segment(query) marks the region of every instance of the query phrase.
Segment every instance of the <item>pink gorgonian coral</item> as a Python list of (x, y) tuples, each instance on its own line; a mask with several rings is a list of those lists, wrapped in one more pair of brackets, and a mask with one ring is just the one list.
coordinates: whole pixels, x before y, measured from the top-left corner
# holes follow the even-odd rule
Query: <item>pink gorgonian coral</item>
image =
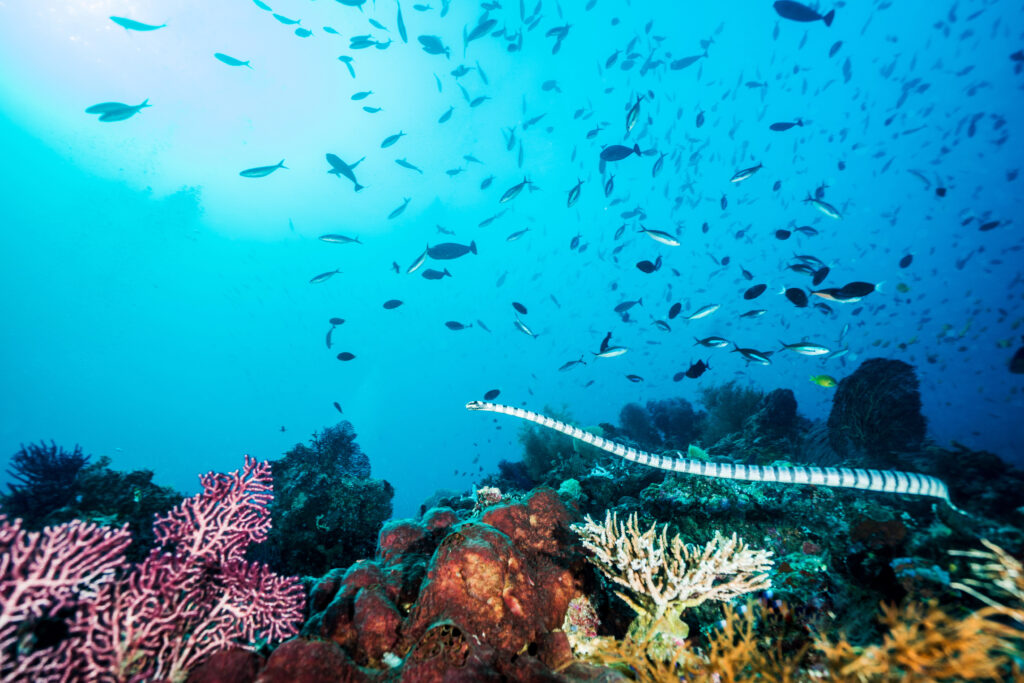
[[(297, 633), (305, 601), (302, 588), (297, 578), (276, 576), (267, 566), (242, 559), (248, 545), (264, 538), (271, 524), (268, 506), (273, 495), (270, 463), (259, 463), (247, 456), (242, 470), (226, 475), (210, 473), (200, 478), (205, 492), (184, 501), (166, 515), (157, 516), (154, 529), (159, 544), (142, 563), (126, 568), (122, 555), (127, 539), (119, 546), (108, 538), (128, 539), (125, 529), (104, 537), (64, 535), (66, 546), (60, 546), (67, 555), (109, 557), (106, 563), (98, 562), (70, 591), (44, 596), (56, 606), (76, 606), (67, 638), (57, 649), (39, 651), (11, 663), (20, 670), (57, 679), (120, 682), (146, 680), (183, 681), (189, 670), (213, 652), (229, 647), (251, 647), (256, 640), (280, 641)], [(20, 585), (32, 582), (35, 560), (23, 561), (17, 569), (3, 540), (12, 533), (6, 526), (0, 529), (0, 574), (3, 597), (17, 603), (27, 595)], [(14, 637), (19, 622), (46, 612), (30, 606), (11, 611), (11, 635), (0, 641), (6, 655), (16, 652)], [(64, 670), (59, 677), (53, 676), (55, 664)], [(12, 535), (26, 534), (17, 527)], [(0, 623), (0, 639), (6, 635)]]

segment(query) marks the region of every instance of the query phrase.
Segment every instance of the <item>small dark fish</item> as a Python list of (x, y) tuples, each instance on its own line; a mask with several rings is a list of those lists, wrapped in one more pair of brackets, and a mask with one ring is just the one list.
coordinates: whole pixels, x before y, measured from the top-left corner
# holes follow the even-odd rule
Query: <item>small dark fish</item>
[(793, 21), (804, 22), (810, 22), (820, 20), (824, 22), (826, 26), (831, 26), (834, 19), (835, 10), (831, 10), (827, 14), (823, 15), (807, 6), (793, 0), (777, 0), (773, 6), (777, 13), (782, 17)]
[(329, 323), (333, 326), (335, 326), (340, 325), (345, 323), (345, 320), (341, 318), (335, 317), (333, 317), (329, 319)]
[(340, 269), (338, 270), (325, 272), (318, 275), (312, 278), (309, 282), (313, 284), (324, 282), (329, 279), (336, 274), (341, 273)]
[(429, 280), (439, 280), (445, 277), (451, 277), (451, 273), (446, 269), (440, 271), (433, 269), (427, 269), (422, 272), (422, 277)]
[(778, 239), (783, 241), (789, 239), (792, 233), (788, 230), (783, 229), (779, 229), (775, 231), (775, 237)]
[(1000, 221), (990, 221), (983, 224), (979, 226), (979, 231), (988, 231), (994, 229), (1000, 225)]
[(802, 119), (798, 119), (794, 122), (780, 122), (774, 123), (769, 126), (770, 130), (774, 131), (781, 132), (788, 130), (796, 126), (802, 127), (804, 125)]
[(681, 303), (677, 302), (671, 306), (668, 315), (668, 319), (673, 319), (678, 316), (681, 311)]
[(444, 45), (439, 37), (432, 35), (420, 35), (418, 38), (424, 52), (428, 54), (437, 55), (443, 54), (450, 59), (450, 49)]
[(500, 395), (500, 390), (496, 389), (488, 390), (484, 395), (484, 400), (490, 401), (496, 398)]
[(706, 372), (711, 367), (706, 363), (700, 360), (691, 365), (684, 373), (685, 377), (693, 379), (698, 378)]
[(675, 70), (680, 70), (690, 66), (706, 55), (703, 54), (686, 57), (670, 62), (670, 69)]
[(423, 171), (403, 158), (404, 159), (396, 159), (394, 162), (401, 166), (408, 169), (413, 170), (423, 175)]
[(801, 288), (787, 288), (784, 293), (787, 299), (796, 306), (802, 308), (808, 306), (808, 299), (806, 293)]
[(523, 181), (514, 185), (504, 192), (502, 196), (499, 200), (499, 203), (506, 203), (519, 195), (524, 188), (532, 184), (525, 176)]
[(730, 180), (733, 183), (737, 183), (749, 178), (763, 168), (763, 164), (759, 163), (756, 166), (745, 168), (734, 173)]
[(624, 313), (632, 308), (637, 305), (643, 306), (642, 297), (638, 299), (633, 301), (625, 301), (619, 304), (614, 307), (614, 311), (619, 314)]
[(521, 314), (526, 315), (528, 312), (526, 307), (520, 303), (516, 302), (512, 302), (513, 308)]
[(633, 154), (641, 157), (642, 153), (638, 145), (634, 145), (632, 148), (622, 145), (611, 145), (601, 150), (600, 159), (603, 161), (618, 161), (624, 159)]
[(851, 298), (855, 297), (859, 298), (873, 293), (877, 288), (875, 284), (858, 281), (844, 285), (840, 290), (841, 298)]
[(371, 91), (361, 91), (354, 94), (349, 98), (353, 101), (358, 101), (362, 100), (366, 98), (373, 93), (372, 89)]
[(449, 329), (453, 331), (460, 331), (466, 329), (472, 325), (466, 325), (460, 322), (456, 321), (445, 321), (445, 326)]
[(755, 299), (765, 292), (764, 291), (768, 288), (766, 284), (758, 284), (749, 288), (744, 292), (743, 297), (746, 300), (751, 300)]
[(1009, 362), (1009, 369), (1012, 374), (1024, 374), (1024, 347), (1019, 347)]
[(651, 274), (660, 268), (661, 264), (661, 259), (660, 255), (654, 263), (648, 260), (639, 261), (636, 265), (637, 268), (646, 274)]
[(305, 28), (299, 27), (294, 30), (294, 34), (299, 37), (306, 38), (312, 36), (312, 31)]
[(910, 266), (913, 260), (913, 254), (906, 254), (899, 262), (899, 268), (905, 268)]
[(812, 282), (813, 286), (817, 286), (821, 284), (827, 277), (830, 272), (830, 267), (825, 266), (815, 271), (812, 277)]
[(336, 400), (334, 403), (333, 401), (333, 405), (340, 414), (344, 414), (342, 408), (339, 403)]
[(643, 381), (643, 377), (633, 374), (624, 375), (629, 381), (634, 383), (638, 383)]
[(582, 180), (578, 179), (577, 185), (572, 188), (568, 193), (567, 200), (567, 207), (571, 208), (578, 200), (581, 192)]
[(337, 355), (338, 360), (345, 361), (349, 361), (355, 358), (356, 356), (349, 352), (342, 352)]
[(428, 245), (427, 252), (430, 258), (437, 260), (449, 260), (461, 257), (469, 253), (478, 254), (474, 240), (468, 246), (456, 243), (443, 243), (430, 248)]
[(389, 220), (397, 217), (403, 213), (407, 207), (411, 200), (411, 198), (402, 198), (404, 199), (403, 203), (390, 212), (388, 216)]
[(583, 360), (584, 356), (581, 356), (580, 359), (566, 362), (566, 363), (559, 367), (559, 371), (566, 371), (577, 365), (586, 365), (585, 361)]

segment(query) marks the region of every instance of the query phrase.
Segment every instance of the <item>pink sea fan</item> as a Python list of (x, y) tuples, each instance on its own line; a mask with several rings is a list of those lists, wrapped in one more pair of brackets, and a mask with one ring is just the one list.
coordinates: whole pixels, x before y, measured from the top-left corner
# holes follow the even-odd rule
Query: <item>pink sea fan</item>
[(246, 562), (242, 557), (248, 544), (264, 539), (271, 522), (267, 507), (272, 498), (271, 466), (246, 456), (244, 469), (225, 475), (211, 473), (201, 477), (205, 492), (184, 501), (165, 516), (158, 516), (154, 528), (159, 547), (119, 582), (105, 586), (72, 625), (72, 632), (83, 640), (86, 646), (78, 649), (77, 669), (85, 679), (98, 681), (183, 680), (189, 670), (215, 651), (234, 646), (248, 647), (255, 639), (279, 640), (295, 635), (302, 619), (304, 596), (298, 578), (278, 576), (263, 564)]
[(0, 515), (0, 680), (55, 679), (67, 668), (68, 647), (37, 651), (18, 656), (19, 646), (32, 644), (19, 638), (19, 628), (35, 619), (53, 616), (60, 610), (94, 594), (112, 581), (116, 570), (125, 566), (124, 552), (131, 540), (127, 527), (112, 529), (79, 521), (48, 527), (36, 533), (23, 530), (21, 520), (8, 521), (5, 515)]
[[(268, 506), (272, 498), (271, 467), (247, 456), (242, 470), (226, 475), (211, 473), (200, 478), (205, 490), (155, 520), (154, 530), (159, 545), (141, 563), (128, 567), (122, 555), (131, 538), (126, 529), (112, 530), (76, 522), (29, 534), (0, 515), (0, 680), (49, 680), (123, 683), (147, 680), (183, 681), (192, 667), (214, 652), (229, 647), (251, 647), (255, 640), (277, 641), (295, 635), (302, 620), (305, 595), (297, 578), (276, 576), (267, 566), (242, 559), (248, 545), (263, 540), (271, 524)], [(18, 651), (18, 628), (33, 618), (54, 615), (62, 606), (75, 608), (68, 635), (59, 647), (39, 650), (6, 662), (2, 658)]]
[(243, 557), (247, 545), (264, 541), (271, 526), (269, 505), (273, 497), (272, 474), (270, 465), (247, 456), (243, 470), (225, 474), (211, 472), (199, 477), (205, 493), (185, 500), (164, 516), (158, 516), (154, 526), (157, 543), (167, 546), (173, 545), (176, 552), (194, 557), (215, 557), (223, 561)]

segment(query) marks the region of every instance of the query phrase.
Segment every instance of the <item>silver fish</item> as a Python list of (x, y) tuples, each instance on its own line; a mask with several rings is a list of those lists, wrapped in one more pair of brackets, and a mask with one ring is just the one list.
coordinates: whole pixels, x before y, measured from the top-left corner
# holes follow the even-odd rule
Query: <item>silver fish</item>
[(267, 176), (279, 169), (288, 169), (288, 167), (284, 166), (284, 158), (276, 165), (264, 166), (251, 168), (241, 171), (239, 175), (248, 178), (259, 178)]

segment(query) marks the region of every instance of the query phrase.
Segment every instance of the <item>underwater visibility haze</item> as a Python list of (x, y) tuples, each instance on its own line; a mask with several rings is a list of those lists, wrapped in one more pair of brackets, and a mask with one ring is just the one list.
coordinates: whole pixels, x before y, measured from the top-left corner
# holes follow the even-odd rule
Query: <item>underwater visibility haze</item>
[[(571, 648), (602, 664), (664, 661), (627, 643), (678, 647), (688, 634), (663, 630), (658, 620), (711, 601), (758, 593), (764, 610), (780, 609), (770, 584), (805, 618), (845, 606), (813, 602), (833, 555), (860, 542), (885, 571), (843, 569), (893, 599), (942, 595), (919, 585), (950, 569), (933, 554), (911, 573), (896, 546), (928, 528), (877, 513), (884, 506), (943, 517), (963, 549), (992, 538), (989, 560), (1010, 568), (1023, 547), (1019, 466), (1024, 465), (1024, 257), (1021, 131), (1024, 116), (1024, 14), (1018, 4), (986, 0), (927, 2), (647, 2), (619, 0), (221, 0), (0, 2), (0, 197), (0, 313), (0, 447), (11, 456), (5, 511), (66, 524), (92, 500), (81, 478), (124, 499), (87, 521), (129, 526), (143, 549), (187, 541), (182, 528), (152, 520), (186, 496), (220, 496), (274, 515), (267, 547), (247, 556), (275, 570), (288, 617), (270, 617), (263, 635), (281, 641), (301, 624), (292, 575), (317, 577), (372, 556), (382, 566), (410, 549), (395, 538), (430, 536), (472, 516), (527, 544), (528, 582), (567, 587), (571, 552), (533, 528), (515, 535), (517, 504), (566, 534), (572, 529), (605, 580), (636, 591), (603, 543), (665, 521), (704, 544), (738, 579), (710, 597), (629, 595), (639, 626), (606, 602), (582, 605), (569, 588), (544, 597), (503, 594), (510, 619), (542, 614), (490, 646), (509, 653), (576, 613), (573, 629), (621, 639)], [(428, 641), (442, 650), (487, 626), (464, 613), (442, 634), (425, 595), (385, 645), (328, 624), (338, 583), (313, 587), (305, 632), (334, 639), (364, 671), (391, 668), (433, 680), (411, 664)], [(760, 505), (805, 526), (814, 509), (845, 524), (836, 536), (793, 537), (749, 525)], [(179, 679), (219, 646), (256, 639), (245, 629), (171, 665), (152, 655), (151, 676)], [(791, 484), (700, 483), (687, 494), (666, 470)], [(793, 580), (763, 580), (771, 562), (731, 534), (790, 558)], [(838, 671), (842, 657), (819, 640), (802, 670)], [(832, 466), (911, 473), (869, 479), (812, 473)], [(505, 677), (530, 681), (526, 666), (489, 663)], [(586, 429), (572, 441), (548, 429), (556, 420)], [(236, 470), (251, 455), (232, 483), (203, 480), (196, 474)], [(225, 563), (267, 532), (223, 547)], [(985, 623), (974, 629), (1017, 645), (1021, 640)], [(706, 464), (659, 466), (660, 452)], [(259, 497), (271, 479), (263, 461), (273, 461), (274, 504)], [(509, 417), (519, 408), (537, 413), (534, 428)], [(719, 515), (720, 537), (693, 521)], [(867, 595), (836, 588), (851, 605)], [(963, 650), (1001, 650), (986, 640)]]

